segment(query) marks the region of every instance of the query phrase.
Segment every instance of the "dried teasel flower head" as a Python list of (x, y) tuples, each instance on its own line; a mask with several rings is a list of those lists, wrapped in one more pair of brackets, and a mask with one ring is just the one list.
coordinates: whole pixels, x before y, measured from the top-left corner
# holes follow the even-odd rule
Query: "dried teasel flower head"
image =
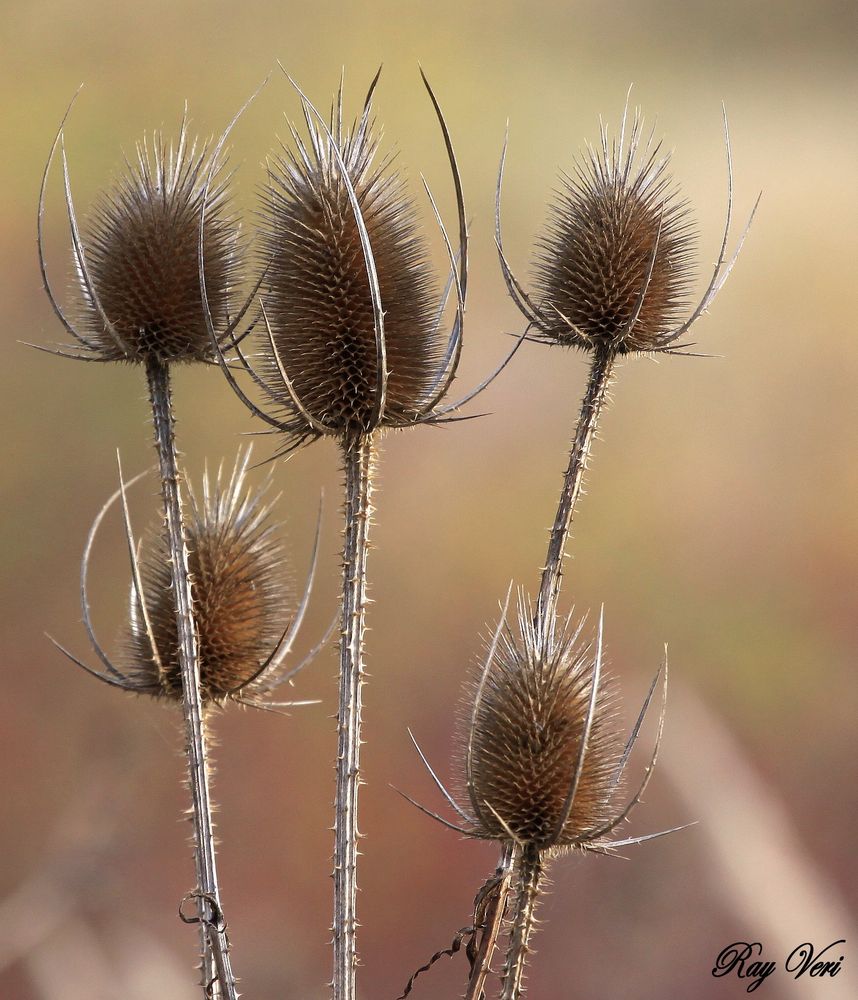
[(592, 647), (579, 642), (581, 627), (561, 630), (561, 635), (539, 634), (523, 601), (519, 602), (519, 636), (503, 629), (490, 669), (484, 671), (475, 688), (466, 751), (466, 785), (473, 814), (490, 839), (511, 839), (543, 848), (574, 842), (583, 834), (609, 824), (613, 818), (612, 805), (614, 778), (623, 748), (612, 720), (613, 699), (611, 690), (596, 673)]
[[(138, 144), (134, 161), (126, 161), (125, 169), (110, 189), (101, 192), (81, 232), (73, 202), (63, 135), (64, 120), (54, 142), (43, 179), (39, 205), (39, 253), (44, 285), (57, 316), (77, 343), (73, 350), (58, 349), (53, 352), (87, 361), (170, 362), (210, 361), (214, 355), (203, 305), (199, 271), (200, 253), (206, 262), (208, 310), (221, 324), (230, 325), (239, 271), (238, 222), (229, 209), (229, 176), (224, 173), (222, 158), (214, 158), (209, 147), (189, 138), (185, 111), (175, 146), (158, 133)], [(80, 295), (75, 325), (67, 317), (49, 284), (42, 246), (42, 221), (49, 170), (58, 144), (61, 150), (66, 202), (71, 231), (74, 271)], [(207, 226), (201, 240), (202, 207), (206, 209)]]
[(564, 622), (535, 620), (531, 604), (520, 592), (515, 632), (506, 622), (508, 599), (488, 648), (486, 661), (471, 692), (461, 753), (469, 810), (456, 803), (419, 752), (437, 785), (462, 822), (452, 823), (418, 805), (432, 817), (470, 837), (500, 841), (543, 852), (569, 848), (601, 852), (649, 839), (652, 835), (619, 841), (609, 839), (609, 834), (624, 822), (645, 791), (656, 762), (662, 732), (663, 712), (652, 757), (637, 792), (627, 804), (617, 803), (624, 771), (659, 678), (655, 679), (630, 737), (624, 744), (616, 724), (614, 691), (602, 676), (602, 620), (595, 643), (581, 643), (583, 622), (573, 628), (569, 618)]
[(729, 262), (726, 253), (732, 216), (732, 158), (725, 111), (724, 124), (728, 166), (728, 202), (723, 239), (711, 281), (698, 304), (683, 321), (695, 272), (696, 240), (688, 209), (668, 171), (670, 157), (650, 135), (644, 140), (641, 112), (636, 111), (629, 129), (625, 110), (618, 138), (611, 139), (602, 124), (598, 148), (590, 146), (568, 174), (563, 174), (543, 233), (538, 237), (534, 268), (536, 292), (529, 296), (513, 273), (504, 254), (500, 223), (500, 198), (506, 151), (505, 141), (498, 180), (496, 206), (496, 239), (502, 270), (510, 295), (529, 323), (530, 339), (619, 355), (635, 352), (677, 352), (676, 343), (712, 303), (735, 263), (756, 210), (756, 206)]
[[(438, 423), (484, 388), (502, 368), (475, 391), (455, 404), (440, 406), (453, 381), (460, 356), (468, 272), (468, 238), (461, 182), (448, 129), (432, 89), (423, 77), (441, 127), (456, 190), (460, 247), (455, 254), (427, 185), (426, 190), (442, 234), (451, 270), (445, 293), (439, 295), (416, 209), (402, 175), (393, 168), (391, 155), (380, 155), (381, 132), (376, 126), (371, 103), (379, 75), (375, 75), (358, 119), (349, 128), (343, 121), (342, 82), (327, 122), (290, 78), (302, 102), (307, 139), (289, 122), (292, 145), (283, 147), (269, 162), (260, 215), (261, 312), (263, 321), (253, 367), (238, 348), (237, 353), (270, 406), (270, 412), (261, 411), (243, 394), (226, 364), (223, 373), (254, 413), (287, 435), (287, 450), (326, 434), (346, 444), (379, 428), (402, 428), (420, 423)], [(455, 320), (449, 338), (440, 333), (444, 308), (452, 290), (456, 298)]]
[[(299, 666), (287, 669), (286, 660), (306, 612), (313, 581), (318, 545), (318, 527), (311, 568), (303, 596), (291, 621), (284, 628), (282, 616), (289, 599), (286, 559), (264, 494), (268, 484), (256, 492), (246, 487), (249, 448), (239, 459), (227, 480), (220, 470), (214, 480), (204, 475), (201, 499), (191, 492), (186, 530), (199, 653), (201, 698), (206, 705), (230, 700), (262, 708), (288, 704), (266, 701), (264, 697), (299, 671), (328, 639), (328, 635)], [(120, 489), (110, 498), (93, 525), (84, 555), (81, 579), (85, 627), (105, 670), (94, 671), (59, 647), (67, 656), (104, 681), (127, 690), (181, 702), (182, 688), (171, 564), (167, 542), (160, 532), (153, 534), (148, 544), (138, 547), (133, 539), (120, 471)], [(122, 668), (114, 666), (97, 642), (90, 621), (87, 593), (88, 562), (95, 536), (108, 509), (121, 496), (132, 569), (129, 621), (123, 640)]]

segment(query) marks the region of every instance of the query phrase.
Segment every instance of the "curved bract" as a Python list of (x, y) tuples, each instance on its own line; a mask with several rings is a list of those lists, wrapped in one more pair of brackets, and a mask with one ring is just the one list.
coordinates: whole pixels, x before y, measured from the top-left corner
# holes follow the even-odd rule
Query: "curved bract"
[(629, 756), (636, 742), (660, 674), (655, 678), (629, 738), (623, 743), (615, 719), (616, 700), (610, 683), (602, 679), (603, 631), (601, 619), (595, 644), (581, 642), (582, 622), (573, 628), (571, 617), (560, 623), (535, 617), (531, 605), (520, 592), (515, 630), (506, 622), (509, 595), (488, 648), (486, 659), (469, 696), (467, 730), (458, 754), (464, 762), (464, 785), (471, 810), (463, 808), (445, 788), (418, 747), (419, 753), (432, 778), (460, 819), (453, 823), (406, 798), (431, 817), (468, 837), (498, 841), (540, 852), (571, 848), (604, 853), (663, 833), (613, 841), (608, 835), (625, 821), (645, 790), (657, 760), (663, 724), (663, 708), (652, 756), (637, 790), (629, 801), (620, 801), (621, 782)]
[[(265, 696), (295, 675), (330, 637), (330, 633), (298, 666), (288, 667), (287, 659), (303, 620), (312, 588), (318, 545), (318, 526), (306, 589), (290, 622), (283, 627), (283, 608), (289, 604), (288, 568), (264, 492), (245, 488), (249, 449), (238, 461), (228, 479), (204, 475), (200, 500), (191, 492), (186, 529), (195, 623), (198, 637), (201, 699), (206, 706), (232, 700), (257, 707), (280, 707), (290, 704), (266, 701)], [(156, 532), (141, 546), (133, 539), (121, 471), (119, 488), (102, 509), (91, 530), (82, 565), (82, 595), (84, 619), (91, 642), (106, 671), (94, 671), (59, 647), (75, 662), (108, 683), (139, 694), (181, 702), (182, 686), (174, 593), (167, 540)], [(91, 626), (87, 594), (88, 563), (95, 536), (107, 511), (121, 497), (132, 575), (129, 618), (119, 665), (114, 665), (98, 643)]]
[(536, 291), (529, 294), (512, 271), (502, 245), (500, 203), (507, 144), (505, 139), (500, 165), (496, 197), (496, 242), (504, 279), (511, 297), (528, 322), (529, 339), (617, 355), (638, 352), (681, 352), (676, 343), (711, 305), (736, 262), (759, 202), (759, 197), (731, 258), (726, 259), (733, 204), (732, 155), (725, 111), (724, 126), (728, 173), (728, 194), (724, 232), (713, 275), (700, 301), (683, 320), (695, 274), (696, 237), (687, 208), (668, 172), (669, 158), (651, 134), (644, 140), (642, 118), (637, 110), (627, 134), (627, 113), (623, 117), (618, 138), (612, 139), (601, 125), (599, 147), (590, 146), (568, 175), (564, 173), (549, 212), (548, 225), (538, 239), (533, 267)]
[[(100, 193), (88, 218), (79, 223), (74, 205), (63, 134), (65, 117), (52, 147), (43, 180), (39, 206), (39, 252), (44, 285), (56, 313), (76, 343), (71, 350), (60, 348), (55, 353), (88, 361), (124, 361), (133, 363), (211, 361), (213, 354), (199, 277), (200, 240), (208, 279), (208, 309), (221, 327), (230, 328), (239, 273), (238, 222), (229, 209), (229, 179), (207, 145), (189, 139), (184, 116), (175, 146), (158, 133), (138, 144), (134, 162), (126, 161), (125, 170), (111, 188)], [(42, 245), (42, 221), (48, 175), (58, 145), (60, 149), (66, 204), (72, 240), (73, 265), (80, 295), (71, 312), (77, 322), (73, 323), (57, 301), (48, 280)], [(200, 229), (205, 205), (207, 222), (204, 235)]]

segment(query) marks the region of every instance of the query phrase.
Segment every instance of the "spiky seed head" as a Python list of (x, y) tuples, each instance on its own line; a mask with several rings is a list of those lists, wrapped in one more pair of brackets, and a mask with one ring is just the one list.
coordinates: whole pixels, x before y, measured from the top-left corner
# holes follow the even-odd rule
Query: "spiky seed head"
[(84, 229), (84, 251), (89, 281), (76, 260), (83, 301), (81, 312), (82, 334), (104, 355), (132, 362), (144, 362), (151, 357), (165, 362), (207, 361), (213, 353), (202, 302), (199, 262), (200, 219), (205, 201), (205, 225), (203, 249), (208, 305), (217, 329), (227, 325), (237, 278), (238, 225), (229, 212), (227, 179), (216, 180), (204, 195), (210, 172), (218, 173), (206, 148), (188, 140), (184, 122), (177, 147), (167, 146), (161, 133), (137, 146), (137, 158), (111, 188), (101, 194)]
[(621, 139), (610, 143), (603, 128), (600, 146), (579, 159), (570, 175), (563, 175), (550, 210), (546, 229), (538, 240), (534, 269), (540, 317), (537, 332), (544, 340), (588, 349), (609, 348), (620, 354), (658, 349), (666, 335), (677, 325), (686, 306), (694, 269), (695, 239), (687, 208), (667, 170), (669, 157), (648, 142), (639, 154), (642, 121), (636, 115), (626, 148)]
[[(518, 842), (542, 850), (572, 845), (587, 846), (587, 834), (606, 826), (616, 815), (617, 770), (624, 747), (614, 719), (615, 697), (611, 683), (602, 676), (592, 716), (590, 708), (595, 662), (594, 645), (580, 643), (581, 627), (534, 626), (532, 610), (522, 597), (519, 602), (517, 635), (505, 627), (482, 684), (478, 683), (479, 701), (468, 710), (471, 767), (466, 783), (478, 837)], [(570, 803), (570, 797), (589, 720), (589, 729), (581, 772)]]
[[(193, 603), (199, 647), (201, 697), (205, 703), (220, 702), (230, 697), (251, 696), (261, 669), (283, 638), (284, 610), (288, 606), (289, 588), (283, 550), (261, 491), (244, 490), (244, 468), (239, 465), (225, 488), (218, 477), (212, 490), (205, 480), (202, 502), (191, 494), (186, 530)], [(144, 551), (141, 562), (141, 574), (146, 605), (163, 672), (159, 672), (150, 644), (139, 600), (132, 587), (129, 630), (126, 639), (126, 672), (132, 689), (167, 699), (182, 700), (182, 687), (171, 563), (167, 540), (159, 533)]]
[[(267, 269), (263, 287), (265, 308), (279, 359), (306, 411), (331, 434), (348, 440), (370, 429), (379, 378), (376, 326), (370, 285), (356, 217), (341, 170), (328, 139), (307, 114), (310, 142), (306, 147), (295, 134), (296, 149), (283, 148), (270, 164), (260, 221), (260, 263)], [(371, 244), (384, 316), (383, 326), (388, 374), (383, 426), (401, 426), (412, 421), (431, 392), (444, 350), (434, 323), (437, 297), (425, 243), (403, 177), (391, 169), (389, 156), (377, 161), (380, 136), (373, 131), (369, 98), (362, 117), (345, 135), (339, 122), (331, 123), (348, 177), (354, 190)], [(265, 334), (261, 343), (261, 373), (297, 438), (307, 437), (311, 430), (282, 387), (280, 368)]]

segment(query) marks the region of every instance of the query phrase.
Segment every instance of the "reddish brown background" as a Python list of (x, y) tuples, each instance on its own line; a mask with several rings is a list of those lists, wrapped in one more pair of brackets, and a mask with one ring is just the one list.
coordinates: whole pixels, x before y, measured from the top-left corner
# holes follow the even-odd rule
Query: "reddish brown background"
[[(576, 526), (565, 594), (583, 610), (605, 603), (608, 649), (630, 719), (669, 640), (673, 684), (662, 767), (628, 831), (641, 833), (698, 818), (695, 830), (627, 852), (630, 860), (568, 859), (555, 866), (530, 980), (533, 998), (739, 997), (743, 984), (709, 976), (715, 954), (731, 940), (761, 940), (778, 963), (795, 944), (847, 938), (845, 971), (830, 983), (774, 976), (764, 987), (769, 999), (854, 997), (856, 624), (856, 382), (856, 20), (854, 3), (617, 3), (263, 3), (3, 4), (2, 294), (4, 337), (3, 699), (0, 705), (0, 996), (9, 1000), (191, 999), (194, 933), (176, 920), (176, 903), (192, 884), (178, 728), (170, 710), (121, 696), (66, 665), (41, 636), (44, 629), (83, 652), (75, 576), (88, 524), (114, 483), (117, 446), (130, 473), (150, 463), (146, 404), (139, 371), (67, 364), (20, 347), (16, 340), (53, 341), (62, 335), (39, 288), (34, 231), (39, 175), (60, 114), (79, 82), (87, 82), (66, 134), (81, 212), (144, 130), (176, 123), (185, 99), (201, 133), (216, 133), (279, 57), (319, 103), (327, 103), (344, 63), (352, 110), (377, 64), (385, 62), (377, 109), (413, 183), (424, 170), (451, 216), (442, 145), (416, 69), (425, 66), (449, 115), (473, 216), (473, 289), (460, 387), (472, 385), (505, 350), (521, 321), (506, 297), (492, 252), (493, 179), (507, 116), (512, 128), (505, 211), (510, 255), (522, 273), (558, 169), (596, 132), (599, 113), (616, 123), (628, 86), (675, 150), (674, 169), (699, 219), (704, 262), (715, 257), (725, 189), (720, 100), (731, 112), (739, 218), (766, 192), (744, 255), (714, 310), (694, 331), (701, 350), (724, 357), (623, 363)], [(494, 862), (493, 851), (429, 824), (389, 788), (391, 782), (435, 806), (439, 803), (405, 736), (409, 725), (446, 775), (461, 684), (510, 578), (534, 587), (586, 370), (581, 357), (529, 345), (481, 403), (492, 415), (441, 431), (419, 430), (385, 440), (374, 542), (362, 830), (362, 997), (394, 999), (412, 970), (467, 922), (469, 901)], [(299, 681), (297, 692), (325, 700), (286, 719), (231, 709), (216, 721), (222, 876), (238, 974), (250, 1000), (327, 995), (335, 656), (329, 651)], [(275, 470), (297, 575), (306, 564), (319, 486), (329, 495), (318, 592), (305, 635), (310, 644), (334, 613), (337, 582), (339, 472), (334, 447), (318, 444)], [(184, 372), (176, 380), (181, 440), (194, 475), (208, 459), (231, 458), (251, 423), (216, 372)], [(251, 208), (265, 154), (299, 107), (284, 80), (275, 77), (234, 137), (242, 204)], [(106, 532), (93, 563), (96, 620), (106, 641), (117, 632), (128, 583), (117, 526)], [(51, 187), (46, 239), (54, 274), (69, 270), (58, 179)], [(458, 996), (465, 967), (462, 958), (442, 966), (413, 996)], [(151, 489), (139, 488), (134, 515), (141, 528), (156, 509)]]

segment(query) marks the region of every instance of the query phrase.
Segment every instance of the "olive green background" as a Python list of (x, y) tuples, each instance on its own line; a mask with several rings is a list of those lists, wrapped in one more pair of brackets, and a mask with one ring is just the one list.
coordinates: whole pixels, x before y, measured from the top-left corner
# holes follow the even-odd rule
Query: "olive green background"
[[(145, 130), (175, 128), (186, 98), (196, 130), (216, 134), (280, 58), (320, 106), (327, 104), (345, 65), (347, 106), (355, 112), (372, 72), (384, 63), (376, 108), (416, 192), (424, 171), (452, 225), (454, 204), (441, 140), (416, 68), (425, 67), (445, 108), (461, 163), (473, 233), (472, 292), (458, 390), (469, 388), (497, 362), (522, 326), (496, 268), (492, 231), (494, 181), (506, 120), (511, 129), (504, 212), (509, 255), (522, 277), (558, 172), (598, 130), (598, 115), (616, 124), (628, 89), (674, 152), (673, 168), (700, 226), (702, 276), (716, 256), (726, 189), (720, 101), (729, 109), (735, 162), (737, 233), (761, 188), (764, 200), (739, 265), (693, 339), (711, 358), (635, 359), (622, 363), (577, 518), (563, 597), (583, 611), (605, 605), (607, 650), (629, 724), (669, 641), (672, 676), (662, 765), (627, 831), (640, 834), (699, 819), (694, 829), (625, 852), (630, 860), (569, 857), (554, 865), (529, 982), (533, 998), (738, 997), (746, 984), (709, 975), (717, 952), (731, 941), (760, 941), (779, 966), (794, 945), (848, 939), (838, 979), (795, 981), (780, 969), (764, 986), (769, 999), (855, 996), (856, 624), (858, 446), (856, 8), (852, 2), (515, 2), (119, 4), (96, 2), (1, 4), (3, 381), (3, 697), (0, 706), (0, 995), (11, 1000), (190, 999), (195, 932), (177, 921), (177, 902), (193, 885), (177, 713), (109, 690), (63, 661), (42, 636), (44, 629), (83, 654), (76, 572), (89, 523), (116, 480), (115, 449), (131, 474), (153, 461), (141, 372), (61, 361), (19, 345), (63, 340), (39, 282), (34, 237), (38, 184), (53, 134), (74, 89), (86, 82), (65, 134), (80, 215)], [(407, 739), (410, 725), (441, 773), (457, 778), (453, 739), (462, 683), (510, 580), (535, 588), (586, 371), (583, 357), (530, 344), (472, 410), (484, 419), (393, 435), (383, 442), (371, 578), (360, 914), (363, 998), (395, 998), (411, 972), (469, 921), (469, 903), (496, 860), (492, 846), (464, 842), (408, 807), (391, 783), (435, 808), (442, 805)], [(231, 708), (216, 719), (221, 872), (236, 969), (250, 1000), (327, 995), (336, 656), (329, 650), (297, 681), (296, 695), (324, 700), (287, 718)], [(327, 495), (319, 584), (302, 642), (309, 649), (336, 611), (340, 476), (336, 448), (324, 442), (274, 469), (296, 581), (305, 573), (320, 487)], [(178, 432), (191, 474), (234, 453), (253, 423), (214, 369), (177, 373)], [(279, 70), (235, 132), (232, 158), (249, 227), (264, 158), (300, 107)], [(118, 524), (109, 525), (93, 558), (95, 620), (107, 644), (118, 633), (129, 586)], [(70, 288), (70, 252), (58, 173), (50, 186), (46, 230), (49, 264), (60, 287)], [(413, 997), (460, 996), (466, 968), (462, 954), (419, 983)], [(133, 496), (138, 529), (158, 514), (151, 481)], [(444, 250), (421, 201), (439, 271)]]

